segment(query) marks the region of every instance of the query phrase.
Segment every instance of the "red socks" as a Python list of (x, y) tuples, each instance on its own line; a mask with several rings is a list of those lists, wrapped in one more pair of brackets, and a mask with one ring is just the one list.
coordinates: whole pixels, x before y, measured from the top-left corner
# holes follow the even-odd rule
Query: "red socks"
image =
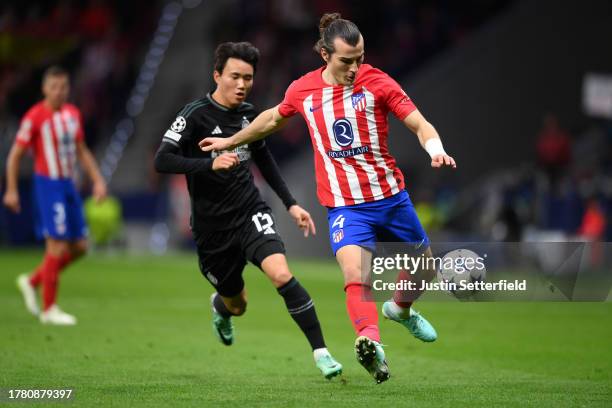
[(43, 274), (42, 278), (43, 292), (42, 290), (43, 298), (43, 310), (46, 310), (55, 303), (57, 292), (57, 287), (58, 277), (60, 270), (61, 262), (61, 258), (58, 258), (51, 255), (46, 255), (43, 261)]
[(61, 257), (56, 257), (49, 254), (45, 255), (42, 262), (30, 279), (30, 283), (35, 287), (39, 286), (42, 282), (43, 289), (42, 291), (43, 303), (43, 310), (47, 310), (50, 306), (54, 304), (57, 297), (58, 277), (61, 270), (72, 261), (72, 257), (68, 252)]
[[(39, 286), (43, 279), (43, 274), (45, 262), (45, 257), (37, 268), (30, 278), (30, 284), (35, 287)], [(70, 263), (73, 259), (71, 253), (65, 253), (60, 259), (60, 271)]]
[(365, 336), (375, 341), (380, 342), (380, 337), (378, 325), (378, 315), (376, 305), (373, 301), (364, 301), (363, 298), (367, 299), (371, 298), (370, 287), (364, 284), (363, 283), (350, 283), (345, 286), (346, 298), (346, 304), (348, 313), (355, 330), (358, 336)]

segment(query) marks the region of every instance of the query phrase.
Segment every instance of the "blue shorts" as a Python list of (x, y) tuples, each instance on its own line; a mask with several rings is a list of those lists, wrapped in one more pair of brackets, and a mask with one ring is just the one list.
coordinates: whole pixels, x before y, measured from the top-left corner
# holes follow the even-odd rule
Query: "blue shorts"
[(44, 176), (34, 175), (34, 187), (37, 215), (37, 234), (42, 237), (62, 240), (75, 241), (86, 237), (88, 233), (83, 213), (82, 201), (71, 179), (63, 179), (55, 180)]
[(373, 250), (376, 242), (399, 242), (412, 244), (417, 248), (426, 249), (429, 245), (429, 240), (418, 218), (413, 205), (406, 191), (402, 191), (391, 197), (382, 200), (349, 206), (330, 208), (328, 214), (330, 241), (334, 255), (342, 247), (348, 245), (356, 245)]

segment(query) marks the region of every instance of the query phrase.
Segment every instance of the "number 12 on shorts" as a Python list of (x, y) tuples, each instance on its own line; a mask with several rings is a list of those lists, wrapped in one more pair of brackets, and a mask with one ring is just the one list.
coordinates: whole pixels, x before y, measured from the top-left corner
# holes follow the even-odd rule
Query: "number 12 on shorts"
[(262, 232), (265, 234), (274, 234), (275, 232), (272, 227), (273, 225), (273, 220), (269, 213), (265, 213), (259, 212), (252, 216), (252, 220), (256, 227), (258, 232)]

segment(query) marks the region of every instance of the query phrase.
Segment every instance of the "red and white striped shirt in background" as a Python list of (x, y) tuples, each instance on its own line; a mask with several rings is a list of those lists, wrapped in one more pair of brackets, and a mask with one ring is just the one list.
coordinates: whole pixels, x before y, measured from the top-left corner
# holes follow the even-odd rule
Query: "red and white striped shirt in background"
[(291, 84), (287, 90), (284, 99), (279, 106), (279, 112), (284, 118), (300, 113), (308, 125), (315, 156), (315, 167), (318, 198), (322, 205), (328, 207), (337, 207), (375, 201), (390, 197), (404, 189), (404, 178), (388, 148), (388, 113), (392, 112), (401, 121), (417, 108), (397, 82), (383, 72), (364, 63), (358, 71), (354, 84), (349, 86), (325, 84), (322, 77), (323, 67), (308, 73)]
[(34, 170), (36, 174), (54, 179), (68, 179), (73, 177), (76, 163), (76, 143), (84, 139), (80, 112), (74, 105), (66, 103), (57, 111), (53, 111), (41, 101), (30, 108), (23, 118), (15, 142), (22, 147), (31, 148), (35, 161)]

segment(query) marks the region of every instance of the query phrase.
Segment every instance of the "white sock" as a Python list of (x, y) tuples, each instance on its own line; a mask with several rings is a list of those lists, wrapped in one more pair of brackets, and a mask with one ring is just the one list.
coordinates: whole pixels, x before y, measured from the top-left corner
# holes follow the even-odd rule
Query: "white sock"
[(391, 303), (390, 308), (393, 313), (397, 315), (401, 318), (404, 319), (410, 317), (411, 313), (411, 308), (404, 308), (396, 304), (396, 302), (392, 300), (390, 303)]
[(313, 352), (314, 360), (316, 361), (320, 358), (326, 355), (330, 355), (330, 354), (327, 348), (320, 348), (313, 350)]

